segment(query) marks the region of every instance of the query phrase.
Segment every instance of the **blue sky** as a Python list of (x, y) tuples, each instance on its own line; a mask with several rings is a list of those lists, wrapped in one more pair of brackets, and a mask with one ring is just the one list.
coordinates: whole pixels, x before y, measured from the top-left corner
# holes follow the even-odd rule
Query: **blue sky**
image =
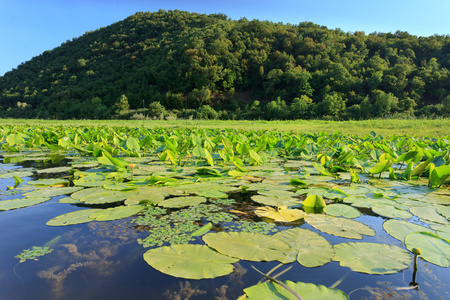
[(443, 35), (450, 34), (450, 1), (446, 0), (339, 0), (239, 0), (216, 1), (212, 0), (0, 0), (0, 76), (45, 51), (57, 47), (67, 40), (83, 35), (85, 32), (107, 26), (139, 11), (151, 11), (176, 9), (202, 13), (223, 13), (232, 19), (246, 18), (250, 20), (255, 19), (295, 24), (305, 21), (309, 21), (326, 26), (331, 29), (339, 28), (345, 31), (385, 32), (406, 31), (413, 35), (428, 36), (435, 34)]

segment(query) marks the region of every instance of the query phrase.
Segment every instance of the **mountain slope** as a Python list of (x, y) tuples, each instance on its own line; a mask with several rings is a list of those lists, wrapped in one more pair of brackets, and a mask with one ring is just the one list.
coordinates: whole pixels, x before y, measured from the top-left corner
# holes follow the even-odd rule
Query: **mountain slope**
[[(110, 118), (121, 108), (119, 101), (124, 94), (131, 108), (147, 107), (152, 102), (158, 101), (168, 109), (178, 111), (209, 104), (217, 110), (235, 111), (240, 107), (247, 117), (279, 118), (318, 117), (364, 118), (387, 115), (397, 112), (445, 113), (450, 112), (450, 36), (415, 37), (405, 32), (364, 34), (363, 32), (347, 33), (306, 22), (294, 25), (242, 19), (235, 22), (220, 14), (206, 15), (177, 11), (160, 11), (152, 13), (138, 13), (126, 19), (64, 43), (59, 47), (41, 54), (0, 78), (0, 105), (3, 111), (1, 116), (55, 118)], [(256, 104), (244, 106), (242, 94), (269, 104), (264, 107)]]

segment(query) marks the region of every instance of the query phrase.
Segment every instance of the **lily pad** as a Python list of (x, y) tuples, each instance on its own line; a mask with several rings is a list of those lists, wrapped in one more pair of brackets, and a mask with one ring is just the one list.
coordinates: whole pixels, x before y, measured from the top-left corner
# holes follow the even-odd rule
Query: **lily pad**
[(446, 225), (450, 224), (450, 222), (436, 211), (436, 206), (433, 206), (429, 205), (431, 206), (419, 207), (412, 207), (410, 208), (410, 212), (414, 214), (416, 216), (426, 221), (430, 221), (432, 222), (441, 224)]
[(362, 223), (353, 220), (325, 215), (315, 214), (309, 214), (305, 219), (306, 222), (313, 227), (323, 232), (337, 236), (354, 239), (362, 239), (362, 235), (375, 236), (375, 231), (368, 226)]
[(38, 198), (28, 198), (18, 199), (6, 200), (0, 201), (0, 211), (12, 210), (15, 209), (22, 208), (39, 204), (47, 201), (51, 199), (52, 198), (46, 197), (42, 198), (42, 197)]
[(420, 225), (412, 223), (402, 220), (401, 220), (392, 219), (388, 220), (383, 223), (383, 227), (386, 231), (389, 234), (393, 237), (401, 241), (403, 243), (407, 235), (414, 232), (422, 232), (420, 231), (434, 233), (434, 231), (430, 229)]
[(264, 217), (272, 219), (277, 222), (292, 222), (303, 218), (307, 215), (304, 211), (296, 209), (289, 209), (285, 206), (283, 206), (275, 208), (266, 206), (267, 207), (260, 207), (255, 210), (255, 214), (261, 217)]
[(436, 210), (437, 210), (438, 213), (445, 217), (449, 220), (450, 220), (450, 206), (444, 206), (440, 205), (442, 206), (438, 206)]
[(86, 223), (92, 221), (89, 217), (91, 214), (96, 212), (103, 211), (100, 209), (88, 209), (84, 210), (81, 210), (68, 213), (53, 218), (46, 223), (46, 225), (51, 226), (64, 226), (77, 224)]
[(22, 195), (28, 198), (39, 197), (51, 197), (70, 194), (78, 191), (84, 188), (82, 187), (55, 187), (53, 188), (46, 188), (40, 189), (30, 192), (24, 194)]
[(31, 181), (26, 182), (31, 185), (44, 186), (62, 185), (66, 185), (70, 182), (68, 180), (62, 179), (41, 179), (37, 180)]
[(196, 196), (187, 196), (183, 197), (176, 197), (170, 198), (159, 203), (158, 205), (163, 207), (174, 208), (178, 208), (188, 206), (194, 206), (207, 201), (208, 200), (204, 197)]
[(321, 195), (310, 195), (308, 196), (307, 196), (303, 202), (302, 201), (303, 206), (314, 207), (324, 207), (327, 205)]
[(251, 197), (252, 200), (259, 203), (270, 206), (288, 206), (288, 207), (292, 206), (296, 206), (300, 204), (301, 204), (300, 200), (296, 198), (288, 197), (272, 197), (261, 195), (255, 195)]
[(335, 253), (334, 261), (339, 261), (341, 266), (348, 267), (354, 271), (371, 274), (391, 274), (396, 273), (404, 269), (408, 268), (411, 262), (411, 256), (408, 251), (396, 246), (376, 243), (356, 242), (351, 242), (334, 245)]
[(189, 279), (196, 279), (213, 278), (230, 274), (233, 270), (233, 264), (239, 260), (220, 254), (206, 246), (200, 245), (172, 245), (148, 250), (144, 255), (144, 259), (149, 265), (163, 273), (177, 277)]
[(125, 202), (126, 205), (134, 205), (138, 204), (143, 201), (149, 201), (155, 205), (163, 201), (168, 194), (159, 188), (153, 187), (144, 186), (139, 189), (139, 193), (138, 194), (127, 199)]
[[(342, 291), (337, 289), (329, 288), (322, 285), (317, 285), (310, 283), (284, 281), (283, 284), (284, 284), (304, 299), (313, 300), (333, 299), (336, 300), (344, 300), (350, 298)], [(244, 290), (246, 297), (241, 299), (258, 300), (269, 299), (274, 300), (278, 299), (289, 300), (294, 300), (299, 299), (285, 288), (277, 283), (267, 282), (269, 283), (260, 283), (245, 289)]]
[(290, 249), (288, 244), (271, 236), (257, 233), (241, 232), (221, 232), (217, 233), (209, 233), (203, 236), (203, 240), (207, 245), (221, 253), (230, 256), (246, 260), (255, 261), (270, 261), (283, 259), (286, 256), (285, 252)]
[(88, 195), (80, 199), (80, 201), (85, 203), (86, 204), (99, 204), (112, 203), (126, 200), (128, 198), (137, 194), (137, 192), (131, 191), (113, 191), (102, 189), (94, 193)]
[(426, 232), (415, 232), (408, 235), (405, 239), (405, 245), (411, 252), (413, 248), (418, 248), (422, 251), (420, 257), (429, 262), (437, 265), (442, 267), (446, 267), (450, 266), (450, 241), (442, 239), (442, 238), (434, 234)]
[(274, 237), (279, 239), (287, 243), (291, 246), (291, 250), (286, 252), (286, 257), (279, 261), (283, 263), (289, 263), (297, 260), (302, 265), (306, 267), (316, 267), (321, 266), (331, 261), (334, 256), (334, 250), (331, 244), (324, 238), (317, 233), (307, 229), (294, 228), (292, 229), (285, 230), (275, 234)]
[(372, 211), (379, 215), (390, 218), (396, 218), (407, 219), (413, 217), (411, 216), (413, 215), (406, 211), (397, 208), (397, 207), (389, 205), (376, 205), (372, 207)]
[(446, 225), (441, 227), (437, 230), (437, 235), (442, 238), (445, 239), (450, 240), (450, 225)]
[(20, 177), (18, 178), (29, 177), (33, 175), (33, 172), (27, 171), (21, 171), (19, 172), (13, 172), (0, 175), (0, 178), (5, 179), (9, 179), (14, 177), (15, 176)]
[(96, 212), (94, 212), (88, 217), (92, 220), (101, 221), (107, 221), (120, 219), (124, 218), (129, 217), (136, 214), (141, 211), (144, 207), (140, 206), (121, 206), (117, 207), (111, 208), (101, 210)]
[(357, 209), (348, 205), (342, 204), (333, 204), (329, 205), (324, 208), (324, 212), (328, 214), (336, 217), (355, 218), (359, 217), (362, 214)]
[(53, 168), (42, 169), (37, 171), (35, 171), (39, 174), (43, 174), (58, 173), (67, 172), (73, 168), (70, 167), (55, 167)]

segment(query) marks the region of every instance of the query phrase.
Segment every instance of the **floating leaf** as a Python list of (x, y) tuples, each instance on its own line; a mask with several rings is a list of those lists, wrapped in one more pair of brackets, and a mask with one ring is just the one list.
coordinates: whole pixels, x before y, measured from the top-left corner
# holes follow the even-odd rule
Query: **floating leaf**
[(445, 239), (450, 240), (450, 225), (446, 225), (441, 227), (437, 230), (437, 235), (442, 238)]
[(47, 201), (51, 199), (52, 198), (46, 197), (44, 198), (28, 198), (18, 199), (6, 200), (0, 201), (0, 211), (3, 211), (15, 209), (22, 208), (39, 204)]
[(281, 206), (276, 208), (269, 207), (265, 206), (267, 207), (260, 207), (255, 210), (255, 214), (261, 217), (266, 217), (272, 219), (277, 222), (292, 222), (303, 218), (307, 215), (304, 211), (296, 209), (289, 209), (285, 206)]
[(389, 234), (393, 237), (403, 242), (407, 235), (414, 232), (422, 232), (420, 231), (434, 233), (433, 230), (417, 224), (406, 222), (408, 221), (391, 219), (392, 220), (388, 220), (383, 223), (383, 227), (386, 231)]
[(396, 246), (376, 243), (356, 242), (350, 242), (334, 245), (335, 253), (334, 261), (339, 261), (341, 266), (348, 267), (354, 271), (371, 274), (391, 274), (399, 272), (401, 270), (408, 268), (411, 262), (411, 257), (408, 251), (402, 249)]
[(271, 197), (260, 195), (255, 195), (251, 197), (252, 200), (259, 203), (270, 206), (288, 206), (288, 207), (292, 206), (296, 206), (302, 203), (297, 198), (287, 197)]
[(436, 210), (438, 213), (445, 217), (449, 220), (450, 220), (450, 206), (438, 206)]
[(239, 260), (220, 254), (206, 246), (200, 245), (172, 245), (148, 250), (144, 255), (144, 259), (149, 265), (163, 273), (177, 277), (189, 279), (196, 279), (213, 278), (226, 275), (233, 271), (233, 264)]
[(30, 192), (24, 194), (22, 195), (28, 198), (39, 197), (51, 197), (70, 194), (78, 191), (84, 188), (82, 187), (52, 187), (50, 188), (46, 188), (40, 189)]
[(62, 179), (41, 179), (37, 180), (31, 181), (26, 182), (31, 185), (45, 186), (60, 185), (66, 185), (70, 182), (68, 180)]
[(287, 243), (291, 246), (291, 250), (286, 252), (286, 257), (279, 261), (283, 263), (289, 263), (297, 260), (302, 265), (306, 267), (314, 267), (321, 266), (331, 261), (334, 256), (334, 250), (331, 244), (324, 238), (318, 234), (310, 230), (306, 229), (296, 228), (285, 230), (275, 234), (274, 237), (279, 239)]
[(139, 189), (139, 193), (137, 195), (129, 197), (125, 202), (126, 205), (136, 205), (146, 201), (150, 202), (155, 205), (163, 201), (168, 194), (159, 188), (153, 187), (144, 186)]
[[(132, 196), (137, 195), (137, 192), (131, 191), (112, 191), (103, 189), (99, 189), (99, 190), (80, 199), (80, 201), (85, 203), (86, 204), (99, 204), (112, 203), (116, 202), (123, 201)], [(73, 193), (72, 196), (73, 198)]]
[(328, 214), (336, 217), (355, 218), (359, 217), (362, 214), (356, 209), (348, 205), (342, 204), (332, 204), (325, 207), (324, 208), (324, 212)]
[(176, 197), (170, 198), (159, 203), (158, 205), (161, 206), (171, 208), (178, 208), (188, 206), (194, 206), (207, 201), (208, 200), (204, 197), (196, 196), (187, 196), (183, 197)]
[(120, 219), (124, 218), (129, 217), (136, 214), (142, 210), (144, 208), (141, 206), (121, 206), (117, 207), (100, 210), (89, 215), (90, 220), (103, 221), (107, 221)]
[(414, 214), (416, 216), (424, 220), (445, 225), (450, 224), (450, 222), (436, 211), (437, 206), (421, 206), (419, 207), (410, 207), (410, 212)]
[(19, 262), (21, 263), (26, 261), (27, 260), (37, 260), (37, 257), (41, 257), (52, 252), (54, 250), (49, 247), (43, 247), (33, 246), (32, 248), (24, 250), (18, 255), (14, 257), (20, 260)]
[(33, 175), (33, 172), (25, 171), (21, 171), (23, 172), (16, 172), (8, 173), (0, 175), (0, 178), (5, 179), (9, 179), (14, 177), (15, 176), (22, 178), (25, 177), (29, 177)]
[(424, 260), (442, 267), (446, 267), (450, 266), (450, 241), (442, 239), (442, 238), (434, 234), (426, 232), (415, 232), (408, 235), (405, 239), (405, 245), (411, 252), (413, 248), (420, 248), (421, 252), (421, 256)]
[(96, 212), (103, 211), (100, 209), (88, 209), (84, 210), (81, 210), (68, 213), (53, 218), (46, 223), (46, 225), (51, 226), (64, 226), (77, 224), (86, 223), (92, 221), (89, 217), (91, 214)]
[(43, 169), (36, 171), (38, 174), (42, 174), (57, 173), (67, 172), (73, 168), (70, 167), (56, 167), (52, 168)]
[(284, 252), (290, 249), (289, 245), (282, 241), (273, 237), (257, 233), (241, 232), (221, 232), (217, 233), (209, 233), (203, 236), (203, 241), (209, 246), (215, 249), (219, 252), (226, 255), (246, 260), (255, 261), (267, 261), (280, 260), (286, 255)]
[[(317, 285), (310, 283), (283, 281), (282, 283), (284, 284), (304, 299), (315, 300), (325, 299), (342, 300), (350, 299), (343, 291), (336, 289), (326, 287), (322, 285)], [(284, 287), (276, 283), (269, 282), (267, 283), (260, 283), (245, 289), (244, 290), (246, 297), (244, 298), (240, 297), (239, 299), (258, 300), (268, 299), (273, 300), (279, 299), (288, 300), (294, 300), (299, 299)]]
[(398, 209), (394, 206), (388, 205), (379, 204), (381, 205), (376, 205), (372, 207), (373, 212), (374, 212), (379, 215), (390, 218), (398, 218), (407, 219), (413, 217), (411, 216), (413, 215), (406, 211)]
[(346, 238), (357, 239), (362, 239), (362, 235), (375, 236), (375, 231), (368, 226), (362, 223), (353, 220), (342, 218), (337, 218), (332, 216), (316, 214), (310, 214), (304, 219), (307, 223), (317, 229), (326, 233)]

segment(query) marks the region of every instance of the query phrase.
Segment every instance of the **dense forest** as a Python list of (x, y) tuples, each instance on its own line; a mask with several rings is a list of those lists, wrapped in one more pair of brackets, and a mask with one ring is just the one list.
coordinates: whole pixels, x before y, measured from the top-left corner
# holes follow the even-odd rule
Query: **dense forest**
[(175, 10), (169, 11), (161, 10), (157, 12), (137, 13), (121, 21), (65, 42), (60, 47), (47, 51), (0, 77), (0, 117), (79, 119), (162, 117), (170, 118), (185, 117), (236, 119), (364, 119), (381, 117), (450, 116), (450, 36), (417, 37), (406, 32), (384, 33), (344, 32), (339, 29), (331, 29), (309, 22), (302, 22), (297, 25), (245, 19), (233, 20), (222, 14), (207, 15)]

